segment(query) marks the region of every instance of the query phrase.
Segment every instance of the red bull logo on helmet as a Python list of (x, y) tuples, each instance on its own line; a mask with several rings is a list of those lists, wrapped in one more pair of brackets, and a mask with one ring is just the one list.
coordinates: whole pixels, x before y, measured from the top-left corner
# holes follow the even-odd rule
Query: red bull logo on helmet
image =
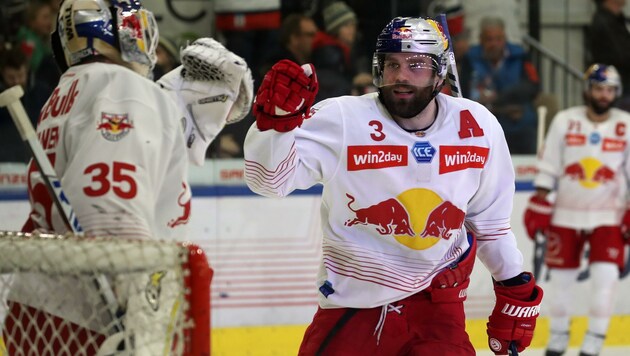
[(110, 141), (118, 141), (125, 137), (134, 126), (129, 118), (127, 113), (122, 114), (118, 114), (108, 113), (102, 112), (100, 121), (98, 122), (97, 129), (101, 131), (102, 136), (106, 139)]
[(443, 240), (455, 239), (461, 235), (465, 217), (465, 212), (449, 201), (445, 201), (436, 193), (430, 190), (421, 188), (415, 188), (406, 191), (394, 197), (357, 209), (354, 196), (350, 194), (345, 194), (349, 200), (348, 207), (353, 216), (345, 222), (345, 227), (358, 228), (362, 225), (382, 236), (392, 237), (401, 244), (416, 250), (422, 250), (427, 249)]
[(410, 39), (412, 38), (412, 34), (413, 32), (411, 28), (407, 26), (403, 26), (403, 27), (394, 28), (392, 34), (392, 39)]

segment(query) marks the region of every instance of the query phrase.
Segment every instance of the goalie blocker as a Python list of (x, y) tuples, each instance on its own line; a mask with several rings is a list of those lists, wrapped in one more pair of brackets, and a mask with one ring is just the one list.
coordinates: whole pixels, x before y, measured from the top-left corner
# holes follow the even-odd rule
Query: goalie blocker
[[(8, 355), (59, 353), (99, 355), (111, 355), (122, 350), (137, 355), (210, 355), (210, 284), (213, 273), (201, 248), (191, 244), (160, 241), (134, 241), (108, 238), (88, 239), (72, 236), (40, 235), (0, 232), (0, 252), (4, 257), (0, 261), (0, 274), (11, 274), (10, 278), (0, 278), (0, 291), (9, 291), (0, 304), (0, 315), (6, 315), (1, 327)], [(89, 275), (96, 273), (108, 275), (116, 293), (120, 322), (124, 327), (124, 331), (115, 333), (111, 328), (116, 322), (110, 319)], [(72, 288), (64, 288), (57, 283), (73, 283)]]

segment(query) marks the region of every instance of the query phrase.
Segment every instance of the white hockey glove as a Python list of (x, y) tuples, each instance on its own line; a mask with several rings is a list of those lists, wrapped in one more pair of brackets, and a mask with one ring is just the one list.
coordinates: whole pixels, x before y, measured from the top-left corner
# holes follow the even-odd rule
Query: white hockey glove
[(203, 165), (207, 149), (210, 144), (226, 124), (231, 124), (242, 120), (250, 110), (253, 98), (253, 81), (251, 72), (245, 60), (226, 49), (223, 45), (211, 38), (201, 38), (184, 48), (180, 53), (182, 65), (171, 71), (158, 80), (158, 84), (168, 91), (181, 108), (185, 115), (185, 133), (190, 161), (197, 165)]

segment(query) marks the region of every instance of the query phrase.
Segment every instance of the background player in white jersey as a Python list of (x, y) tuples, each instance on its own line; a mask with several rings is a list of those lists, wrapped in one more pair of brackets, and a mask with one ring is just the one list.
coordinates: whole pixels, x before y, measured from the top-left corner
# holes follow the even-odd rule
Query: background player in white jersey
[[(56, 30), (52, 37), (57, 61), (63, 72), (59, 84), (41, 111), (37, 129), (39, 140), (53, 165), (68, 198), (86, 235), (149, 239), (188, 240), (187, 225), (191, 211), (191, 192), (187, 182), (188, 160), (201, 164), (208, 146), (223, 125), (243, 118), (251, 106), (252, 80), (246, 63), (212, 39), (200, 39), (183, 50), (182, 60), (184, 64), (162, 78), (159, 85), (147, 78), (156, 61), (155, 51), (158, 41), (158, 28), (152, 13), (135, 0), (66, 0), (61, 4)], [(22, 276), (14, 285), (10, 297), (15, 308), (5, 322), (4, 335), (8, 350), (21, 350), (28, 354), (28, 345), (15, 344), (20, 330), (39, 329), (42, 325), (19, 325), (37, 320), (20, 315), (21, 310), (45, 310), (58, 325), (59, 316), (67, 326), (87, 328), (100, 342), (110, 333), (105, 326), (110, 321), (85, 314), (81, 305), (100, 302), (97, 290), (75, 290), (79, 283), (60, 278), (52, 283)], [(35, 166), (31, 161), (28, 173), (28, 190), (32, 211), (23, 230), (29, 232), (35, 229), (60, 233), (67, 232)], [(28, 283), (39, 284), (35, 289), (48, 294), (46, 300), (56, 301), (55, 305), (42, 305), (42, 299), (24, 292)], [(163, 350), (165, 337), (149, 335), (158, 341), (154, 350)], [(113, 281), (119, 299), (123, 299), (119, 287), (127, 284)], [(168, 313), (170, 301), (162, 301), (161, 314)], [(99, 349), (97, 344), (84, 346), (89, 354)], [(136, 333), (136, 344), (140, 345), (140, 336)], [(44, 345), (55, 340), (41, 340)], [(72, 343), (70, 350), (80, 346)], [(126, 329), (133, 327), (128, 321)]]
[(378, 93), (332, 98), (310, 107), (317, 90), (316, 73), (311, 65), (300, 66), (287, 60), (279, 61), (266, 75), (256, 97), (254, 107), (256, 122), (250, 129), (245, 140), (246, 182), (253, 191), (266, 196), (285, 196), (296, 190), (323, 183), (322, 205), (323, 255), (318, 275), (319, 308), (302, 341), (299, 355), (475, 355), (466, 332), (463, 304), (476, 253), (493, 275), (497, 302), (488, 322), (489, 345), (496, 354), (507, 354), (511, 343), (520, 351), (531, 343), (542, 294), (531, 274), (523, 271), (522, 259), (509, 223), (514, 191), (514, 176), (510, 157), (503, 133), (495, 117), (482, 106), (469, 100), (453, 98), (439, 93), (445, 81), (448, 42), (441, 27), (434, 20), (418, 18), (394, 18), (378, 36), (373, 63), (374, 84), (379, 88)]
[[(584, 245), (587, 241), (590, 246), (589, 262), (591, 287), (588, 330), (583, 342), (580, 355), (596, 355), (600, 352), (606, 333), (613, 308), (615, 292), (624, 262), (624, 242), (621, 230), (627, 232), (630, 225), (630, 214), (625, 214), (628, 179), (630, 172), (629, 152), (630, 114), (612, 107), (622, 91), (619, 74), (613, 66), (602, 64), (594, 64), (585, 71), (585, 106), (573, 107), (558, 113), (552, 121), (538, 165), (539, 172), (534, 181), (536, 192), (531, 198), (524, 216), (525, 224), (530, 238), (535, 239), (536, 231), (543, 231), (547, 238), (545, 261), (550, 270), (552, 298), (547, 298), (550, 306), (551, 326), (551, 336), (547, 349), (547, 356), (562, 355), (567, 347), (569, 339), (569, 327), (573, 295), (571, 287), (576, 284)], [(554, 190), (556, 194), (554, 204), (548, 202), (548, 196)]]

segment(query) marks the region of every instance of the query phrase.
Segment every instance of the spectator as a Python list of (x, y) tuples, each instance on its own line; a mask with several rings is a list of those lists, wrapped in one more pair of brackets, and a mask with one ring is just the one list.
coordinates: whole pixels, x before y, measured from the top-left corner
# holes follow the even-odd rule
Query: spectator
[[(312, 19), (307, 15), (295, 13), (287, 15), (284, 19), (280, 28), (278, 49), (274, 51), (264, 60), (255, 73), (255, 83), (259, 85), (265, 73), (270, 69), (273, 64), (282, 59), (289, 59), (299, 64), (303, 64), (311, 61), (311, 57), (313, 40), (317, 31), (317, 27)], [(243, 152), (242, 148), (246, 132), (253, 122), (253, 117), (250, 113), (245, 119), (240, 122), (225, 127), (212, 144), (208, 153), (210, 158), (243, 158)]]
[(279, 35), (279, 48), (266, 58), (263, 64), (259, 69), (257, 77), (261, 79), (274, 63), (282, 59), (288, 59), (301, 65), (311, 61), (313, 42), (318, 29), (313, 19), (303, 14), (295, 13), (289, 15), (283, 20)]
[(27, 8), (25, 23), (18, 32), (17, 39), (19, 46), (29, 59), (29, 64), (31, 73), (36, 73), (45, 57), (52, 57), (52, 52), (50, 45), (50, 34), (53, 27), (53, 17), (54, 19), (53, 9), (49, 3), (41, 0), (35, 0), (30, 2)]
[[(44, 84), (38, 81), (29, 75), (28, 58), (18, 48), (14, 48), (0, 53), (0, 92), (17, 85), (20, 85), (24, 91), (24, 95), (21, 100), (32, 123), (36, 124), (41, 107), (43, 106), (52, 90)], [(28, 162), (30, 155), (20, 137), (6, 108), (1, 108), (0, 113), (0, 162)]]
[(533, 103), (539, 91), (539, 81), (537, 72), (524, 49), (520, 46), (506, 41), (504, 23), (502, 19), (495, 17), (487, 17), (481, 21), (480, 44), (471, 47), (464, 57), (461, 78), (463, 95), (484, 105), (496, 116), (503, 128), (510, 150), (512, 154), (532, 154), (536, 152), (536, 132), (537, 116)]
[[(318, 32), (313, 44), (312, 64), (317, 68), (319, 78), (320, 88), (316, 102), (330, 97), (351, 94), (354, 78), (358, 74), (360, 66), (360, 58), (356, 58), (354, 49), (357, 33), (357, 17), (354, 11), (344, 2), (337, 1), (329, 4), (323, 10), (325, 32)], [(368, 85), (371, 81), (371, 76), (361, 75), (365, 79), (356, 85)]]
[[(470, 30), (465, 25), (465, 14), (461, 0), (435, 0), (430, 3), (428, 10), (429, 16), (434, 17), (445, 14), (448, 28), (451, 39), (451, 44), (455, 59), (458, 73), (462, 72), (462, 67), (463, 59), (470, 47)], [(441, 91), (452, 96), (453, 93), (449, 85), (445, 85)]]
[(592, 57), (592, 61), (596, 63), (603, 63), (615, 66), (619, 72), (621, 76), (623, 87), (623, 93), (618, 102), (618, 107), (630, 112), (630, 39), (629, 20), (622, 11), (626, 3), (626, 0), (595, 0), (597, 7), (596, 11), (593, 16), (589, 29), (589, 49)]
[[(584, 244), (588, 242), (590, 249), (589, 257), (591, 290), (589, 301), (589, 318), (588, 329), (581, 348), (580, 355), (587, 356), (596, 355), (600, 353), (608, 328), (621, 271), (624, 267), (624, 239), (621, 233), (628, 234), (630, 226), (630, 212), (625, 213), (627, 205), (626, 196), (630, 172), (628, 143), (630, 139), (630, 114), (611, 107), (621, 91), (619, 75), (613, 66), (595, 64), (586, 71), (585, 106), (578, 106), (559, 112), (552, 121), (538, 165), (539, 172), (534, 181), (536, 192), (531, 198), (524, 219), (529, 237), (533, 239), (539, 230), (547, 236), (545, 263), (549, 268), (551, 297), (547, 299), (549, 306), (551, 336), (547, 348), (546, 356), (558, 356), (563, 354), (568, 347), (571, 309), (575, 295), (571, 289), (577, 282)], [(553, 206), (547, 199), (549, 192), (556, 190)]]
[[(470, 41), (471, 45), (475, 45), (479, 44), (481, 26), (480, 25), (484, 18), (491, 14), (504, 20), (506, 37), (508, 42), (516, 44), (522, 44), (522, 32), (520, 24), (520, 13), (521, 3), (528, 1), (516, 0), (457, 0), (461, 2), (465, 16), (465, 26), (470, 33)], [(453, 0), (437, 0), (444, 2), (453, 2)]]
[(153, 79), (157, 81), (159, 79), (165, 74), (174, 69), (180, 65), (179, 60), (179, 52), (177, 48), (173, 42), (169, 39), (162, 35), (159, 39), (158, 45), (156, 49), (156, 53), (157, 61), (155, 66), (153, 69)]

